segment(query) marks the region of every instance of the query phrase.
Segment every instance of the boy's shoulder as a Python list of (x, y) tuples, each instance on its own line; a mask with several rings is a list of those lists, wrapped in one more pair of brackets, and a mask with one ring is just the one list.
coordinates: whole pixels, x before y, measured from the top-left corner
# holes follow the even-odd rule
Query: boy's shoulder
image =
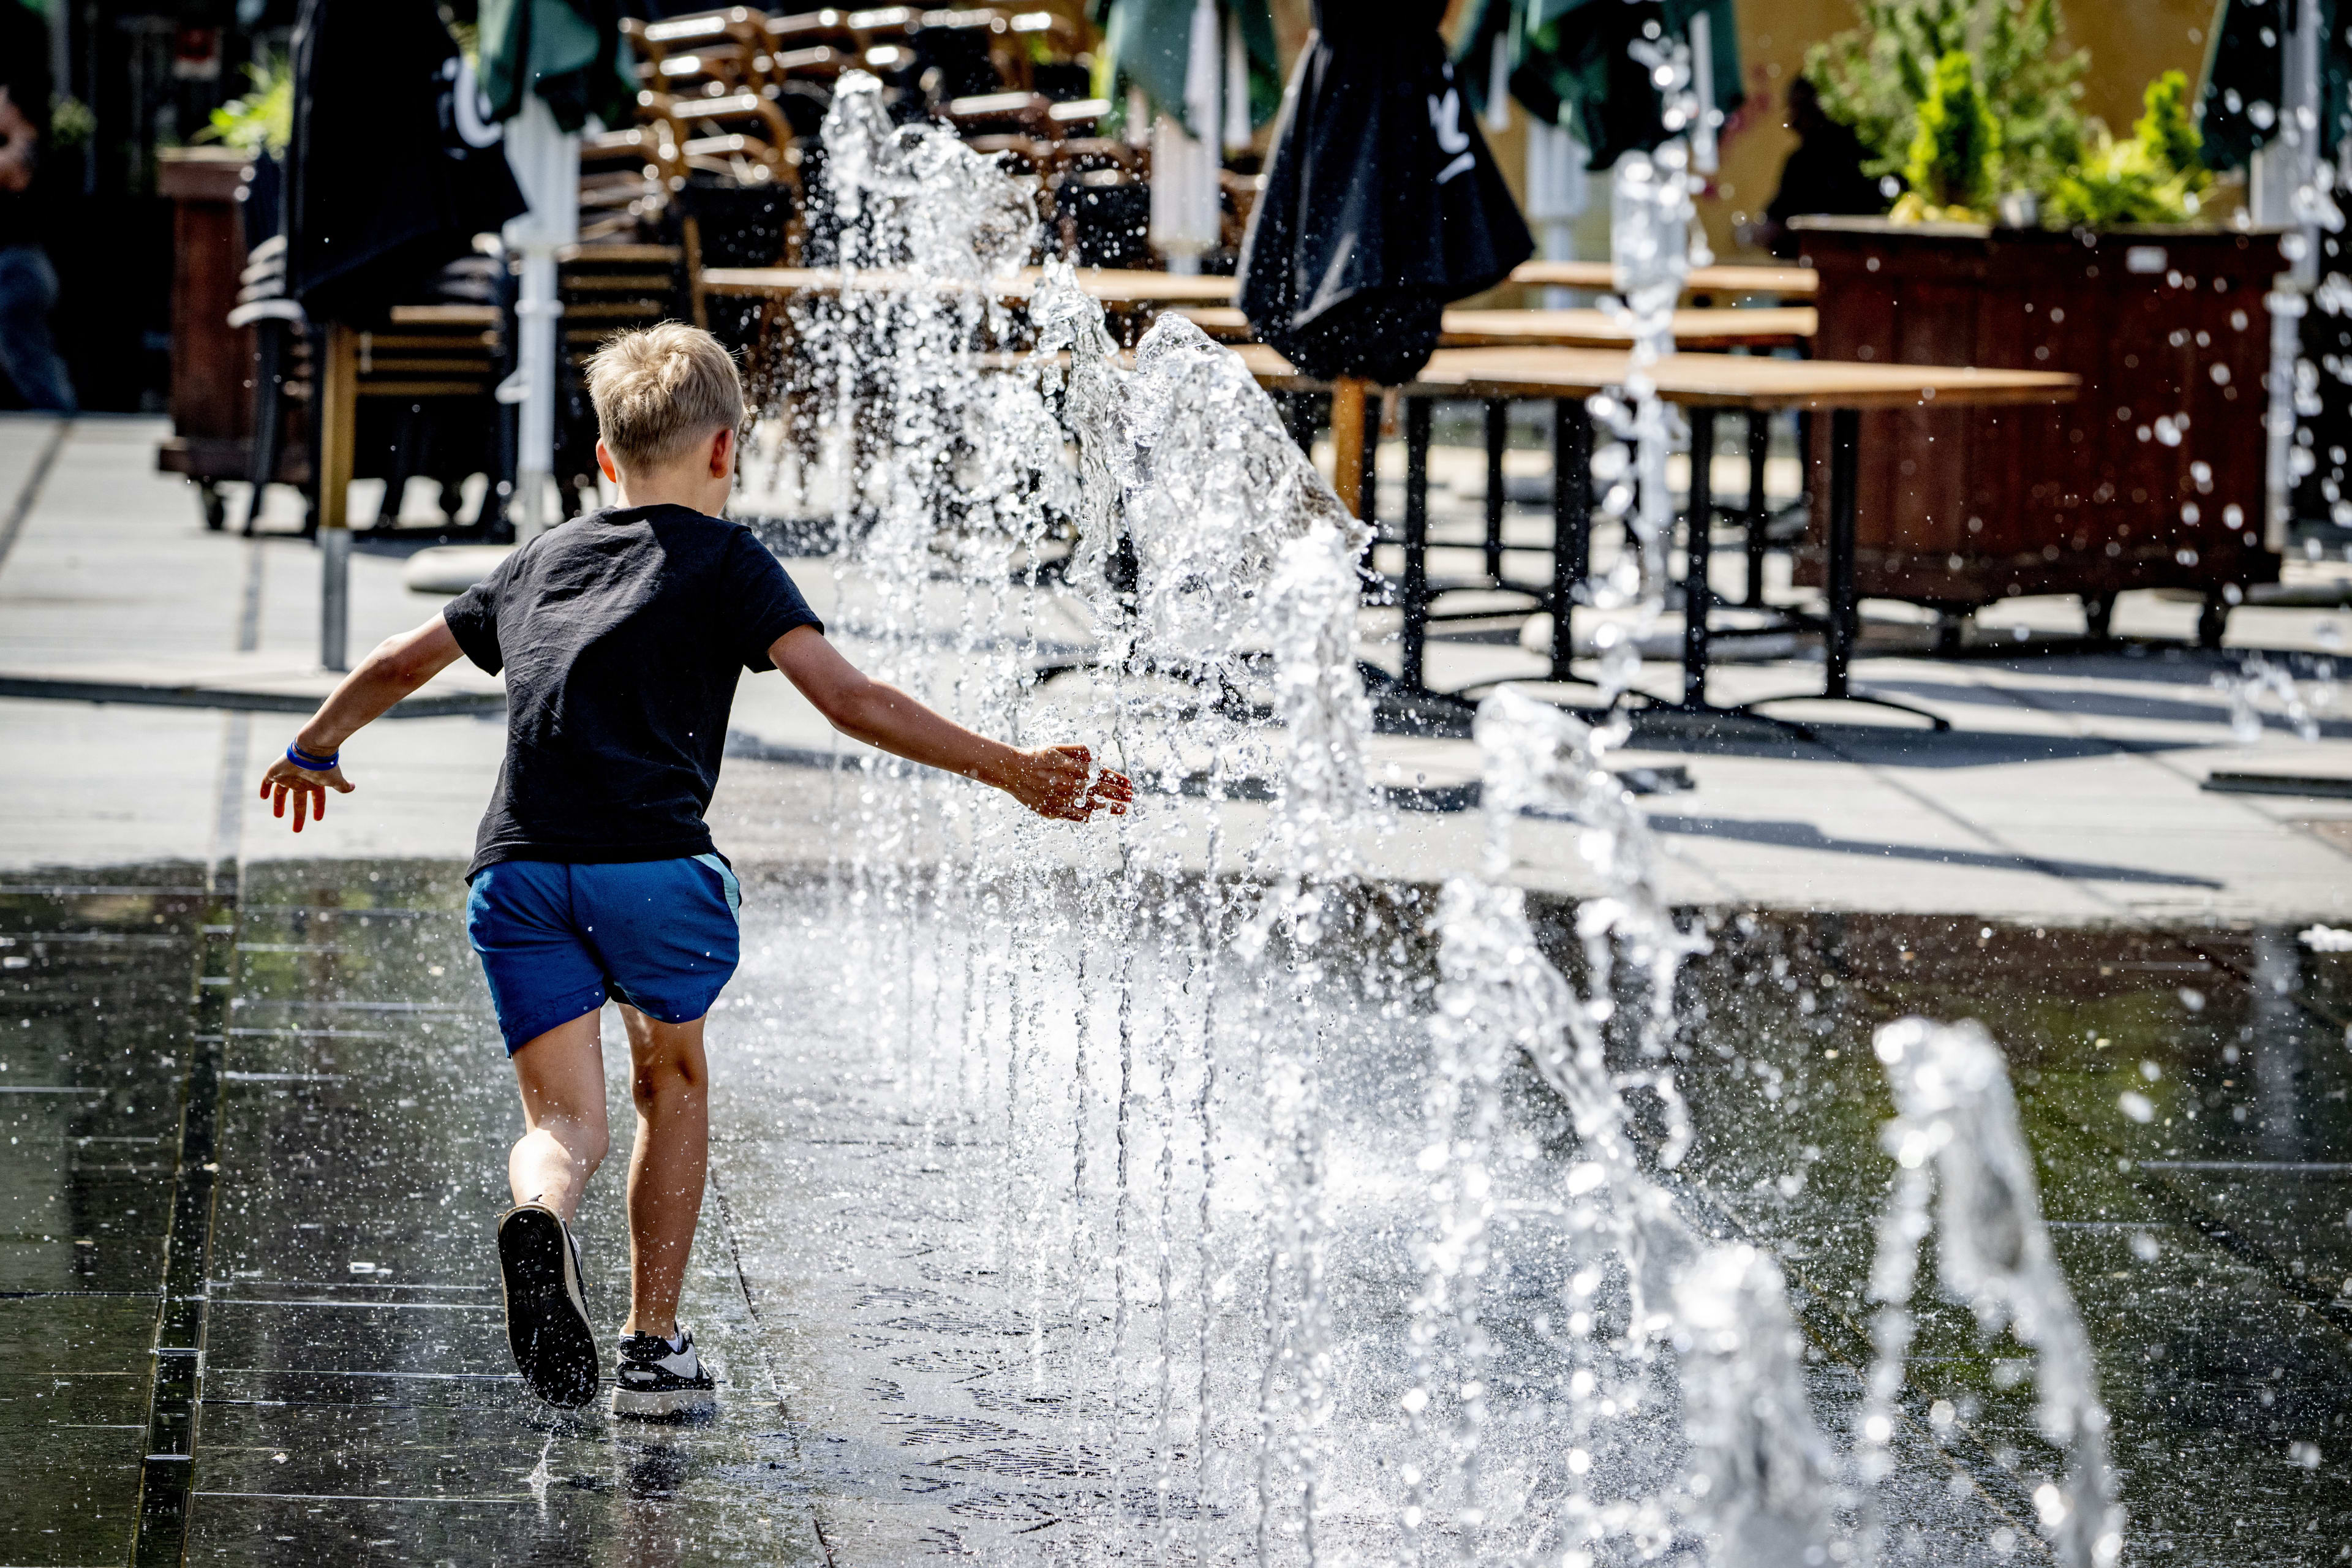
[(604, 555), (656, 540), (669, 547), (689, 540), (707, 548), (730, 546), (738, 538), (757, 542), (757, 533), (740, 521), (709, 515), (681, 505), (662, 503), (649, 506), (603, 509), (546, 529), (519, 548), (510, 559), (526, 565), (581, 555)]

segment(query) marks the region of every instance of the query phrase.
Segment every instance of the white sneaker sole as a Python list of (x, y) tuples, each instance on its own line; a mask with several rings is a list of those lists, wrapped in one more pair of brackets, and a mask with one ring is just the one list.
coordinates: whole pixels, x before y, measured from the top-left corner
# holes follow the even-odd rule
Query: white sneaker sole
[(708, 1414), (716, 1410), (715, 1391), (688, 1389), (654, 1392), (629, 1391), (616, 1386), (612, 1392), (610, 1408), (613, 1415), (640, 1418), (659, 1418)]

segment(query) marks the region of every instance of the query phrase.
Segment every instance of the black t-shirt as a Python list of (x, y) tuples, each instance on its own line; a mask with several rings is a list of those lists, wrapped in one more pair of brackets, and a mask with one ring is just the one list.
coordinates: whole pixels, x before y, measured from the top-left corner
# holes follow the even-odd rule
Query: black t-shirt
[(493, 575), (447, 605), (444, 617), (464, 653), (488, 673), (507, 669), (508, 750), (467, 876), (501, 860), (537, 859), (577, 864), (650, 861), (713, 852), (703, 816), (717, 782), (738, 671), (772, 668), (767, 649), (789, 630), (821, 624), (774, 556), (745, 527), (671, 504), (602, 511), (551, 529), (512, 553)]

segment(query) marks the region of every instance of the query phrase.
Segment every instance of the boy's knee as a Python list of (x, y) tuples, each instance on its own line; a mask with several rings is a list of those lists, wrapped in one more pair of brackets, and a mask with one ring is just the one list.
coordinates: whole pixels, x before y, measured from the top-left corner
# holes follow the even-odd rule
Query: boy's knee
[(592, 1115), (542, 1115), (531, 1131), (550, 1137), (592, 1174), (610, 1152), (610, 1134), (602, 1113)]
[(648, 1110), (688, 1094), (699, 1094), (707, 1086), (707, 1068), (699, 1050), (689, 1048), (668, 1050), (657, 1048), (640, 1054), (635, 1061), (633, 1083), (634, 1099), (640, 1110)]

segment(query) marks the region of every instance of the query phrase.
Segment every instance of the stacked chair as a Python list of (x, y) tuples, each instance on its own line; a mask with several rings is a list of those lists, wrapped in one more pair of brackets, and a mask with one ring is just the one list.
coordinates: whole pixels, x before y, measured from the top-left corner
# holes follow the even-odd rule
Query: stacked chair
[[(581, 369), (614, 332), (667, 319), (688, 319), (744, 347), (773, 328), (772, 307), (705, 296), (698, 283), (703, 268), (796, 265), (810, 260), (809, 196), (821, 177), (820, 126), (841, 73), (856, 68), (880, 79), (893, 116), (950, 125), (977, 149), (1001, 155), (1038, 180), (1045, 224), (1042, 249), (1092, 266), (1150, 265), (1141, 235), (1149, 215), (1148, 152), (1095, 132), (1111, 105), (1088, 97), (1086, 29), (1055, 12), (1013, 5), (893, 6), (777, 15), (739, 5), (657, 21), (623, 20), (639, 80), (635, 121), (582, 138), (580, 241), (559, 259), (561, 388), (555, 469), (570, 509), (594, 505), (594, 424)], [(421, 474), (442, 481), (441, 534), (508, 538), (503, 481), (513, 475), (513, 414), (495, 392), (511, 370), (513, 279), (496, 253), (463, 260), (355, 339), (354, 476), (385, 479), (387, 500), (374, 531), (394, 531), (405, 479)], [(256, 328), (254, 479), (303, 485), (312, 492), (305, 532), (316, 526), (317, 344), (298, 304), (284, 296), (283, 244), (267, 239), (252, 248), (232, 324)], [(482, 471), (493, 481), (476, 523), (458, 529), (459, 480)], [(257, 484), (247, 531), (260, 512)]]
[[(504, 272), (490, 258), (476, 257), (452, 263), (420, 289), (416, 301), (392, 306), (381, 322), (355, 332), (354, 477), (384, 479), (384, 501), (371, 532), (394, 531), (408, 478), (427, 476), (441, 484), (442, 532), (457, 533), (462, 482), (471, 473), (498, 476), (510, 467), (495, 388), (506, 373), (507, 315)], [(251, 496), (242, 531), (256, 532), (265, 482), (296, 483), (316, 491), (315, 435), (320, 418), (312, 331), (299, 305), (285, 295), (285, 243), (273, 237), (250, 251), (229, 326), (256, 330)], [(496, 530), (496, 497), (486, 500), (474, 534)], [(316, 529), (315, 493), (302, 526), (306, 536)]]

